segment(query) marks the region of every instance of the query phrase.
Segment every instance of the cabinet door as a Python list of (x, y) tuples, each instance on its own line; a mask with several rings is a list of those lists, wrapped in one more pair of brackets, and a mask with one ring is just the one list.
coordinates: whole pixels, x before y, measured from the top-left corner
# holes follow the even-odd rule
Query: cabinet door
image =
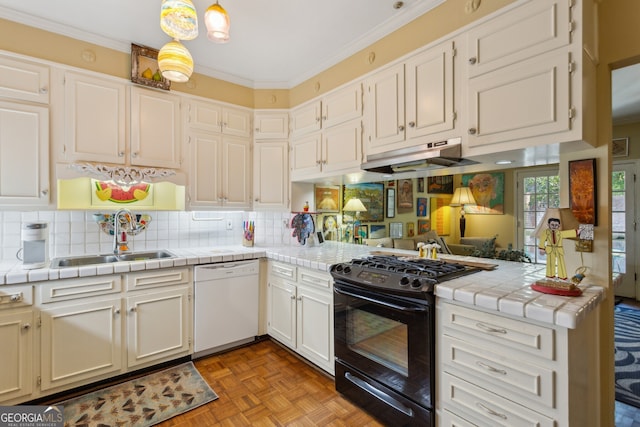
[(340, 89), (326, 96), (322, 100), (322, 125), (323, 129), (331, 127), (362, 116), (362, 84), (358, 83), (353, 85)]
[(225, 134), (249, 138), (251, 135), (251, 112), (247, 110), (224, 107), (222, 111), (222, 132)]
[(536, 137), (570, 130), (571, 122), (569, 55), (565, 52), (557, 52), (533, 58), (472, 79), (468, 82), (468, 106), (469, 128), (468, 146), (472, 149), (476, 147), (485, 147), (496, 143)]
[(322, 152), (321, 159), (323, 172), (331, 172), (346, 169), (359, 169), (363, 159), (362, 150), (362, 124), (361, 120), (357, 119), (352, 121), (327, 130), (323, 131)]
[(9, 205), (47, 206), (49, 202), (49, 112), (48, 107), (35, 106), (11, 102), (0, 102), (0, 205)]
[(322, 122), (321, 121), (321, 105), (320, 101), (315, 101), (296, 108), (291, 111), (290, 123), (291, 129), (291, 136), (297, 136), (320, 130)]
[(249, 208), (251, 205), (251, 180), (252, 174), (251, 167), (252, 163), (251, 148), (251, 141), (246, 139), (224, 136), (222, 146), (222, 162), (220, 166), (222, 170), (222, 188), (223, 206), (230, 208)]
[(52, 304), (41, 310), (41, 387), (43, 391), (58, 387), (70, 385), (119, 373), (121, 369), (122, 353), (121, 324), (121, 298), (109, 298), (101, 301), (87, 302), (75, 304)]
[(273, 280), (270, 278), (268, 285), (268, 291), (267, 328), (268, 334), (280, 342), (294, 349), (296, 345), (296, 286), (287, 282), (278, 280)]
[(317, 174), (321, 172), (321, 133), (317, 132), (292, 141), (291, 144), (291, 157), (290, 155), (291, 179)]
[(485, 73), (535, 56), (569, 44), (571, 36), (571, 28), (570, 9), (572, 2), (564, 0), (537, 0), (528, 3), (471, 29), (467, 33), (469, 50), (468, 55), (468, 77), (474, 77)]
[(373, 154), (383, 152), (400, 147), (405, 139), (405, 85), (404, 64), (399, 64), (374, 75), (367, 84), (368, 90), (369, 122), (371, 128), (368, 143), (367, 154)]
[(324, 293), (311, 290), (303, 286), (298, 286), (297, 297), (297, 348), (299, 353), (333, 374), (334, 370), (333, 313), (332, 295), (328, 292)]
[(189, 200), (189, 204), (193, 206), (220, 206), (222, 202), (221, 184), (222, 180), (222, 169), (218, 166), (221, 161), (220, 157), (222, 150), (222, 136), (218, 134), (194, 132), (189, 132), (188, 139), (190, 158), (190, 174), (189, 185), (190, 189)]
[(180, 153), (180, 98), (177, 96), (134, 87), (131, 87), (131, 165), (179, 169), (181, 164)]
[(190, 317), (192, 312), (190, 308), (189, 287), (185, 286), (162, 292), (146, 293), (127, 298), (127, 366), (130, 368), (188, 355), (190, 350)]
[(286, 209), (289, 204), (288, 156), (289, 152), (287, 141), (275, 141), (271, 142), (260, 142), (255, 144), (254, 149), (254, 177), (253, 181), (254, 203), (253, 205), (254, 209), (265, 208), (281, 208)]
[(5, 314), (0, 313), (0, 342), (4, 343), (0, 346), (0, 358), (3, 364), (0, 380), (0, 402), (7, 402), (17, 398), (31, 395), (33, 388), (33, 361), (34, 357), (33, 350), (33, 313), (31, 309), (22, 311)]
[(186, 104), (185, 120), (187, 128), (191, 130), (196, 129), (211, 132), (221, 132), (222, 126), (222, 109), (220, 105), (214, 103), (192, 100)]
[(411, 57), (406, 63), (406, 125), (407, 139), (419, 137), (453, 129), (454, 125), (454, 49), (453, 42), (449, 41)]
[(81, 160), (125, 164), (126, 132), (126, 86), (122, 83), (71, 72), (67, 72), (64, 79), (65, 91), (65, 138), (64, 143), (66, 160), (73, 161)]
[(49, 67), (45, 65), (17, 59), (2, 55), (0, 55), (0, 97), (40, 103), (45, 104), (49, 104), (50, 80), (50, 72)]
[(261, 111), (255, 112), (254, 119), (254, 136), (256, 140), (265, 139), (283, 139), (288, 137), (289, 133), (289, 116), (287, 112), (282, 112)]

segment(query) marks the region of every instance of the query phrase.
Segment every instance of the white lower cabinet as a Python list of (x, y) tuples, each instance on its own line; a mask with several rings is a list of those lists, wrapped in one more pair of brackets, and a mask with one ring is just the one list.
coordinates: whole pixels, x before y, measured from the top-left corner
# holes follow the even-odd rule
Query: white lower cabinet
[[(590, 425), (590, 421), (597, 418), (594, 412), (597, 404), (589, 404), (597, 398), (587, 384), (597, 381), (597, 373), (593, 372), (585, 355), (589, 350), (588, 332), (595, 322), (593, 315), (582, 321), (577, 330), (486, 312), (477, 308), (450, 303), (439, 299), (437, 303), (436, 381), (437, 385), (436, 413), (439, 426), (502, 426), (515, 427), (524, 426), (555, 427), (579, 425)], [(576, 347), (574, 343), (583, 343)]]
[(34, 356), (34, 331), (33, 324), (34, 318), (33, 309), (32, 286), (0, 286), (0, 361), (2, 361), (2, 375), (0, 375), (0, 402), (10, 404), (26, 400), (31, 395), (34, 388), (33, 360)]
[[(62, 391), (191, 354), (192, 350), (192, 277), (189, 267), (180, 268), (149, 270), (118, 275), (109, 275), (51, 281), (37, 284), (36, 306), (39, 310), (36, 322), (39, 326), (34, 342), (38, 344), (39, 354), (24, 359), (27, 365), (34, 360), (39, 373), (37, 382), (41, 387), (24, 394), (19, 402)], [(0, 310), (0, 334), (17, 335), (18, 319), (8, 319), (17, 326), (3, 330), (3, 314)], [(1, 394), (7, 386), (0, 380), (0, 403), (10, 399), (10, 394)], [(20, 322), (27, 322), (29, 318), (26, 312)], [(30, 331), (23, 324), (20, 334)], [(14, 360), (9, 354), (5, 360)], [(24, 351), (30, 348), (25, 342)]]
[(267, 331), (270, 336), (292, 349), (319, 367), (332, 374), (334, 373), (333, 314), (332, 281), (328, 273), (306, 269), (283, 263), (269, 262), (269, 269), (267, 299), (268, 303), (267, 314)]

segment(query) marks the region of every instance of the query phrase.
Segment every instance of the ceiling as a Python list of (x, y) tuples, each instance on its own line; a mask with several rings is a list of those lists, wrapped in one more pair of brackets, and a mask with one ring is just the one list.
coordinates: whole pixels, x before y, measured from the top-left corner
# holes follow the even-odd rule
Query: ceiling
[[(214, 44), (207, 39), (203, 21), (204, 11), (215, 0), (192, 0), (197, 9), (199, 22), (199, 35), (196, 39), (183, 42), (194, 58), (196, 72), (252, 88), (288, 89), (308, 79), (360, 50), (425, 13), (446, 0), (326, 0), (317, 3), (301, 0), (220, 0), (220, 4), (227, 10), (231, 20), (230, 41), (225, 44)], [(106, 2), (91, 0), (0, 0), (0, 17), (128, 53), (133, 43), (159, 49), (171, 39), (159, 28), (160, 0), (110, 0)]]

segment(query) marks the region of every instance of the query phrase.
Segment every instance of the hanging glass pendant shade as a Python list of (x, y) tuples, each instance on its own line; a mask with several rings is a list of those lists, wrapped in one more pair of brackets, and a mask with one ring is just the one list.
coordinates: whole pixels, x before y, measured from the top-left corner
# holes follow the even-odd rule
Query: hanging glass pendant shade
[(193, 60), (189, 51), (177, 39), (166, 44), (159, 50), (158, 57), (158, 63), (160, 71), (163, 77), (171, 81), (184, 83), (188, 81), (193, 71)]
[(225, 9), (216, 1), (216, 3), (211, 5), (206, 11), (204, 19), (207, 30), (207, 37), (212, 41), (218, 43), (226, 43), (229, 39), (230, 19)]
[(162, 30), (172, 38), (178, 40), (191, 40), (197, 37), (198, 33), (198, 25), (196, 9), (191, 0), (163, 0), (161, 6), (160, 25)]

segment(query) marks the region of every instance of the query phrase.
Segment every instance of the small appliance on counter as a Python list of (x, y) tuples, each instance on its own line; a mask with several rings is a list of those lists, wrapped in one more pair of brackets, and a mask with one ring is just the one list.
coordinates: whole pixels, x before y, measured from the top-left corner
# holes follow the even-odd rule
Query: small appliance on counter
[(49, 256), (48, 237), (49, 231), (47, 222), (24, 222), (21, 227), (21, 234), (22, 246), (16, 255), (18, 259), (23, 262), (22, 269), (33, 269), (45, 267), (49, 261)]

